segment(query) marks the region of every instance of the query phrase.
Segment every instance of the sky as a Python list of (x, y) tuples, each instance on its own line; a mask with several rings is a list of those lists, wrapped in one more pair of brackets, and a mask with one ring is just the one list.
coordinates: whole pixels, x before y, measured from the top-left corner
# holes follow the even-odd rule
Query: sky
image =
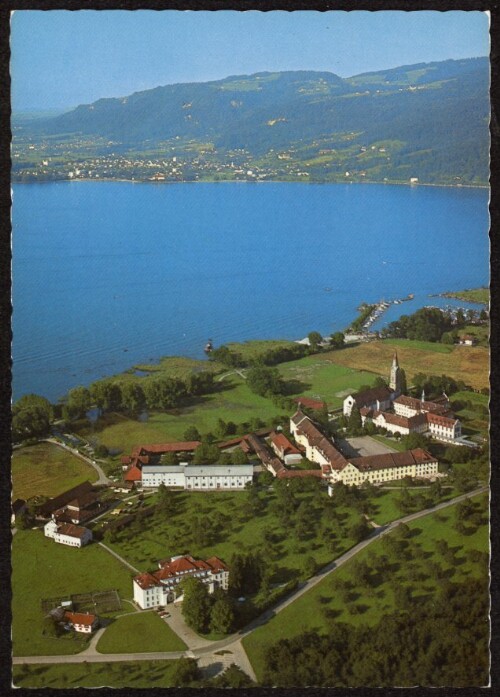
[(105, 97), (118, 97), (165, 84), (209, 81), (233, 75), (298, 69), (330, 71), (342, 77), (409, 64), (489, 55), (489, 16), (479, 11), (375, 11), (328, 12), (304, 11), (289, 12), (183, 11), (48, 11), (20, 10), (11, 16), (11, 45), (12, 107), (14, 112), (34, 110), (67, 109)]

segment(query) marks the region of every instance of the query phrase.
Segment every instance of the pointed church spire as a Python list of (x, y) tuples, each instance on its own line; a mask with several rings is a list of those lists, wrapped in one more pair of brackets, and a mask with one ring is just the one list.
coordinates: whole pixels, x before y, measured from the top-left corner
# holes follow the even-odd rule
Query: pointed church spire
[(401, 387), (402, 381), (401, 370), (398, 362), (397, 351), (395, 351), (393, 355), (393, 359), (390, 374), (389, 388), (390, 388), (392, 392), (396, 394), (397, 396), (401, 394)]
[(425, 391), (426, 390), (422, 389), (421, 400), (423, 402), (425, 402)]

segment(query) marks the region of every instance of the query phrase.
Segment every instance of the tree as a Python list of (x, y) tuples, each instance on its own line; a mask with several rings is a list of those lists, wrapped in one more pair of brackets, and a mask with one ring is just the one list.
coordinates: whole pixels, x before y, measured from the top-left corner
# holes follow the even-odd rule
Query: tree
[(247, 370), (247, 384), (252, 391), (261, 396), (276, 395), (280, 395), (284, 393), (285, 386), (278, 369), (265, 366), (266, 365), (257, 364)]
[(50, 423), (46, 411), (38, 406), (35, 405), (25, 408), (14, 413), (12, 420), (12, 430), (14, 442), (32, 438), (42, 437), (48, 434), (50, 430)]
[(401, 438), (401, 440), (404, 445), (405, 450), (409, 450), (419, 448), (427, 449), (429, 446), (429, 442), (427, 438), (422, 434), (418, 433), (409, 433)]
[(121, 391), (119, 385), (112, 381), (99, 380), (91, 384), (89, 388), (91, 399), (98, 407), (104, 411), (111, 411), (119, 409), (121, 405)]
[(193, 464), (212, 464), (218, 461), (220, 456), (220, 452), (219, 448), (215, 445), (210, 443), (205, 442), (198, 445), (193, 454)]
[(239, 465), (248, 464), (248, 456), (241, 448), (237, 448), (231, 453), (232, 457), (232, 464)]
[(122, 408), (128, 411), (132, 414), (136, 414), (144, 409), (146, 402), (144, 392), (141, 386), (135, 382), (130, 381), (128, 382), (124, 382), (121, 386), (121, 404)]
[(234, 621), (234, 610), (230, 598), (226, 595), (216, 600), (212, 607), (210, 614), (210, 627), (213, 632), (225, 634), (229, 633), (231, 631)]
[(362, 426), (362, 421), (360, 411), (357, 405), (355, 403), (352, 408), (351, 413), (348, 419), (348, 428), (350, 432), (354, 435), (358, 434), (361, 430)]
[(216, 677), (212, 682), (212, 686), (215, 688), (227, 688), (238, 689), (250, 687), (255, 687), (255, 684), (243, 670), (233, 663), (221, 675)]
[(202, 440), (199, 432), (197, 428), (193, 426), (190, 426), (184, 433), (184, 440), (189, 442)]
[(171, 516), (175, 511), (175, 497), (174, 492), (166, 487), (164, 483), (161, 483), (158, 489), (158, 511), (162, 513)]
[(323, 339), (322, 335), (319, 332), (315, 331), (311, 331), (308, 335), (309, 344), (313, 350), (318, 350)]
[(74, 419), (83, 419), (90, 408), (92, 401), (90, 395), (90, 393), (86, 387), (79, 386), (74, 388), (68, 392), (63, 410), (65, 418)]
[(316, 573), (317, 565), (316, 561), (313, 556), (309, 555), (304, 560), (303, 568), (305, 577), (308, 578), (312, 577)]
[(206, 630), (208, 626), (210, 615), (210, 599), (207, 586), (200, 580), (196, 578), (187, 578), (181, 582), (181, 587), (184, 597), (182, 605), (182, 614), (187, 625), (196, 631), (201, 632)]
[(23, 396), (13, 404), (12, 413), (15, 415), (26, 409), (37, 408), (44, 416), (47, 422), (51, 422), (54, 417), (54, 410), (52, 405), (49, 400), (44, 397), (34, 394), (29, 394)]
[(188, 687), (201, 678), (201, 672), (198, 667), (197, 660), (193, 658), (185, 658), (183, 657), (175, 661), (175, 666), (172, 675), (172, 681), (175, 687)]
[(335, 349), (339, 349), (344, 347), (345, 345), (345, 337), (344, 333), (340, 332), (334, 332), (330, 337), (330, 346)]

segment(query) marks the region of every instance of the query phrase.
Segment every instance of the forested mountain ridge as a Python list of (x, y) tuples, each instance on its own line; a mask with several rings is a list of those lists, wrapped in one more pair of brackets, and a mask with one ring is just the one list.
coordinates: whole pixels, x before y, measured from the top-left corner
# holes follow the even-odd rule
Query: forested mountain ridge
[(326, 72), (302, 71), (267, 73), (231, 77), (211, 82), (167, 85), (121, 98), (105, 98), (53, 118), (34, 121), (19, 128), (16, 135), (38, 139), (63, 135), (67, 138), (88, 137), (113, 141), (114, 151), (142, 153), (153, 150), (195, 151), (197, 156), (210, 152), (219, 163), (241, 151), (248, 156), (244, 164), (266, 173), (266, 178), (286, 179), (295, 174), (294, 164), (311, 180), (328, 181), (342, 176), (365, 177), (371, 180), (408, 180), (411, 176), (430, 182), (486, 183), (488, 177), (489, 63), (487, 57), (407, 66), (345, 78)]

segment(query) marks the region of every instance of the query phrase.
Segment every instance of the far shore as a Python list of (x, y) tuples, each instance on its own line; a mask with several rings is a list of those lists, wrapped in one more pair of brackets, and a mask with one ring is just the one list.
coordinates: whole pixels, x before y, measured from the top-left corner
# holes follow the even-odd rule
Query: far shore
[(406, 186), (414, 188), (424, 187), (445, 188), (462, 189), (466, 188), (490, 190), (490, 186), (486, 184), (456, 184), (434, 183), (412, 183), (404, 181), (354, 181), (350, 180), (344, 181), (310, 181), (306, 179), (296, 180), (254, 180), (243, 179), (239, 180), (215, 180), (207, 179), (194, 181), (190, 180), (170, 181), (153, 181), (146, 179), (106, 178), (90, 178), (80, 177), (76, 179), (65, 178), (49, 180), (47, 179), (26, 181), (13, 179), (12, 184), (47, 184), (65, 182), (69, 183), (86, 182), (126, 183), (139, 184), (168, 185), (191, 184), (273, 184), (299, 184), (328, 186), (333, 185), (361, 185)]

